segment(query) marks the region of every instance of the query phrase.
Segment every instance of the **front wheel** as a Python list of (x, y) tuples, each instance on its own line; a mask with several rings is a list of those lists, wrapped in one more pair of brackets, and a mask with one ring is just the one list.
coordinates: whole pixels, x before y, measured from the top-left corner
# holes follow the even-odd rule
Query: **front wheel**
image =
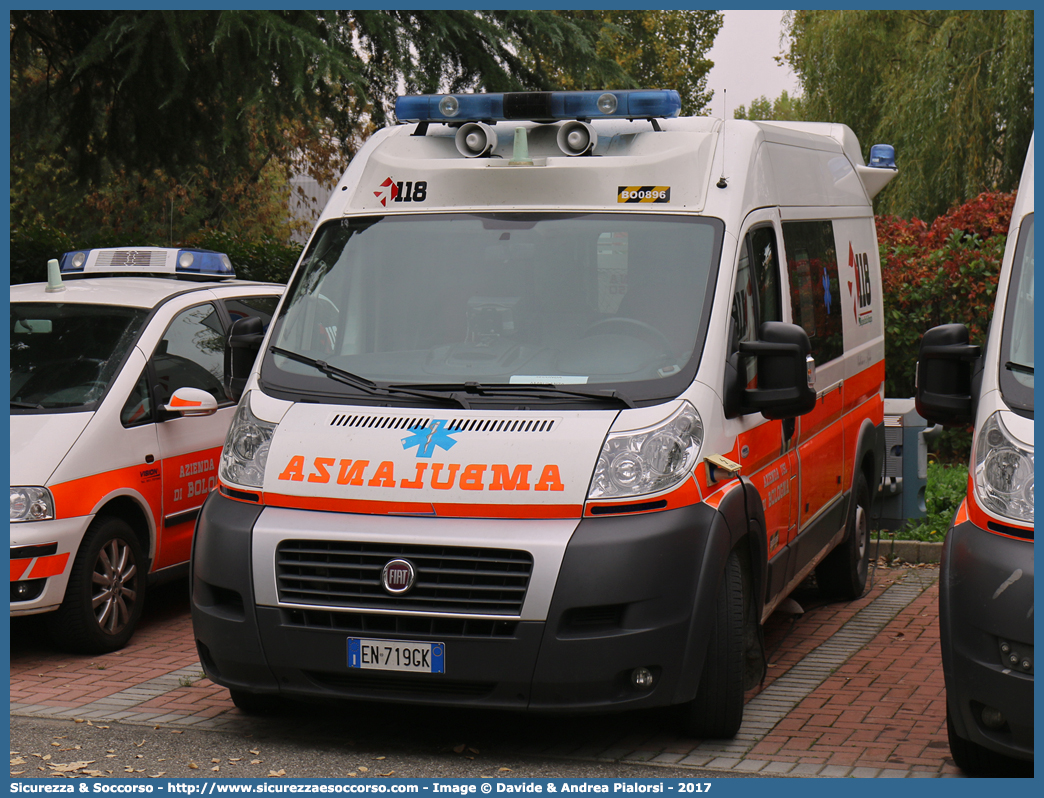
[(267, 715), (277, 713), (282, 706), (282, 701), (278, 695), (258, 693), (237, 689), (229, 688), (230, 697), (237, 709), (248, 715)]
[(62, 605), (47, 617), (51, 635), (59, 646), (75, 653), (94, 654), (114, 651), (124, 647), (133, 634), (142, 612), (145, 585), (144, 558), (140, 543), (130, 526), (120, 518), (97, 517), (89, 527), (75, 559)]
[(857, 474), (853, 490), (844, 539), (838, 545), (817, 567), (815, 571), (817, 584), (826, 596), (843, 600), (852, 600), (861, 597), (866, 587), (869, 562), (870, 538), (870, 492), (865, 475), (861, 471)]
[(700, 739), (733, 738), (739, 730), (743, 714), (744, 680), (743, 575), (738, 555), (733, 551), (728, 558), (719, 588), (714, 610), (714, 624), (695, 698), (683, 707), (683, 728), (686, 733)]

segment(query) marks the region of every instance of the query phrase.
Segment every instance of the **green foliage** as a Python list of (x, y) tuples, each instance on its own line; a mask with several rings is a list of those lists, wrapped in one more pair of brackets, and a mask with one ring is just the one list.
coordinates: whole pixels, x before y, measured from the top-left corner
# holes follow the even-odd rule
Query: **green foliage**
[(552, 89), (567, 75), (616, 84), (630, 80), (616, 60), (598, 50), (603, 23), (595, 19), (569, 19), (548, 11), (422, 10), (418, 11), (334, 10), (58, 11), (16, 10), (10, 14), (11, 98), (12, 226), (20, 229), (61, 220), (64, 228), (81, 247), (94, 236), (169, 244), (211, 229), (251, 238), (289, 240), (295, 229), (286, 211), (291, 175), (303, 173), (331, 186), (370, 131), (390, 120), (393, 98), (404, 87), (408, 91)]
[(639, 88), (662, 88), (678, 90), (682, 100), (681, 115), (697, 115), (706, 112), (712, 96), (707, 90), (707, 77), (713, 64), (706, 56), (723, 22), (722, 13), (714, 11), (678, 10), (613, 10), (609, 11), (556, 11), (556, 15), (577, 23), (584, 22), (598, 27), (596, 54), (614, 60), (622, 70), (621, 79), (615, 81), (598, 75), (593, 68), (579, 72), (569, 69), (562, 69), (561, 81), (564, 88), (606, 89)]
[(886, 344), (886, 396), (913, 397), (915, 368), (921, 336), (930, 328), (944, 323), (961, 322), (968, 327), (972, 342), (983, 343), (995, 297), (998, 277), (1015, 194), (986, 193), (938, 218), (930, 226), (916, 218), (907, 220), (886, 216), (877, 217), (877, 231), (882, 272)]
[[(46, 263), (50, 258), (59, 259), (64, 252), (76, 249), (119, 246), (168, 246), (167, 240), (154, 240), (108, 234), (100, 234), (75, 240), (65, 231), (43, 223), (12, 230), (10, 284), (46, 281)], [(178, 241), (172, 245), (204, 248), (224, 252), (229, 255), (239, 278), (281, 283), (286, 282), (302, 251), (302, 246), (262, 237), (250, 238), (222, 232), (204, 231), (192, 238)]]
[(303, 249), (301, 245), (289, 244), (268, 238), (250, 239), (219, 232), (207, 232), (198, 239), (197, 246), (227, 253), (234, 266), (238, 278), (280, 283), (286, 283)]
[(968, 467), (966, 463), (959, 465), (947, 465), (935, 462), (929, 462), (925, 497), (926, 515), (923, 519), (914, 523), (903, 529), (891, 531), (896, 539), (942, 542), (951, 524), (956, 511), (966, 494), (968, 481)]
[(783, 91), (779, 97), (771, 101), (763, 95), (752, 101), (749, 110), (741, 104), (734, 112), (734, 118), (755, 121), (805, 121), (807, 116), (801, 97), (790, 97), (787, 91)]
[(1033, 127), (1034, 90), (1033, 71), (1033, 12), (1001, 10), (870, 11), (796, 11), (785, 17), (790, 44), (786, 59), (802, 83), (804, 109), (809, 120), (845, 123), (854, 130), (867, 152), (874, 142), (889, 142), (896, 147), (899, 176), (878, 196), (878, 209), (887, 214), (932, 218), (953, 205), (986, 191), (1011, 191), (1017, 183)]

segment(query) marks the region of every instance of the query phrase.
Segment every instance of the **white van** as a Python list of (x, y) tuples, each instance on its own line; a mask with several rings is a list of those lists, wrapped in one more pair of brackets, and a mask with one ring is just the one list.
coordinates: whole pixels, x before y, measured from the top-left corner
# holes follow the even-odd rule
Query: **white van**
[(921, 342), (917, 373), (917, 410), (925, 419), (949, 425), (974, 424), (968, 490), (945, 540), (940, 579), (940, 625), (943, 667), (947, 694), (947, 728), (952, 757), (961, 769), (974, 775), (1012, 775), (1012, 759), (1033, 761), (1034, 433), (1034, 199), (1033, 144), (1031, 140), (1010, 223), (997, 290), (993, 316), (984, 349), (969, 343), (969, 332), (963, 324), (945, 324), (927, 331)]
[(883, 314), (872, 197), (896, 171), (865, 166), (855, 136), (844, 126), (676, 118), (681, 101), (673, 90), (405, 96), (396, 105), (401, 125), (376, 132), (352, 161), (312, 235), (253, 369), (222, 455), (218, 489), (200, 514), (193, 560), (192, 599), (195, 635), (204, 669), (244, 710), (261, 709), (274, 697), (337, 698), (569, 711), (684, 705), (687, 729), (700, 736), (732, 736), (741, 722), (744, 689), (763, 673), (761, 622), (813, 570), (827, 592), (851, 599), (866, 583), (870, 513), (883, 459)]
[(129, 640), (140, 617), (147, 585), (187, 573), (195, 518), (208, 492), (216, 486), (216, 464), (236, 404), (225, 384), (225, 332), (234, 320), (250, 317), (265, 325), (273, 314), (283, 286), (236, 280), (230, 260), (224, 253), (184, 248), (124, 247), (75, 251), (50, 264), (49, 282), (10, 286), (10, 502), (11, 616), (39, 615), (60, 646), (85, 654), (117, 650)]

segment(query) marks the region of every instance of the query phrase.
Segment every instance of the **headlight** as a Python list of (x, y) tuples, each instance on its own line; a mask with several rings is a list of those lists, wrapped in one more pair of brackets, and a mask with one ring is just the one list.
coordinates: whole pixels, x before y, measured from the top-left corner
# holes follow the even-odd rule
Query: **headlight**
[(41, 487), (12, 487), (10, 489), (10, 522), (17, 522), (48, 520), (54, 518), (54, 505), (53, 498), (48, 489)]
[(1030, 524), (1034, 524), (1034, 449), (1016, 440), (1005, 428), (999, 412), (991, 415), (976, 435), (973, 481), (976, 499), (983, 508), (1013, 520)]
[(250, 392), (246, 392), (242, 398), (227, 434), (222, 454), (219, 474), (222, 481), (236, 485), (258, 488), (262, 487), (271, 440), (277, 425), (257, 419), (250, 410)]
[(655, 493), (673, 487), (689, 475), (697, 461), (703, 437), (702, 422), (697, 412), (687, 401), (680, 409), (660, 424), (644, 429), (611, 434), (607, 439), (600, 454), (588, 494), (588, 499), (603, 499)]

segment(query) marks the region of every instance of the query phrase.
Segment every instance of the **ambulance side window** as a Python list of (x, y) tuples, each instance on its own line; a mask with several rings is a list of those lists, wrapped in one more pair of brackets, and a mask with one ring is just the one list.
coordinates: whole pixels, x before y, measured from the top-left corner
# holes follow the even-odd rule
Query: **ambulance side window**
[(148, 380), (148, 373), (146, 369), (139, 378), (131, 392), (127, 401), (121, 411), (120, 418), (124, 427), (131, 427), (153, 422), (153, 417), (151, 399)]
[(843, 350), (841, 303), (837, 258), (831, 221), (783, 222), (783, 234), (787, 257), (787, 268), (793, 319), (808, 334), (816, 364), (821, 365), (840, 356)]
[(224, 332), (216, 307), (209, 303), (184, 310), (171, 323), (157, 348), (152, 360), (156, 381), (156, 400), (158, 407), (167, 404), (174, 391), (183, 387), (199, 388), (212, 394), (219, 404), (228, 404), (232, 399), (225, 394), (222, 382), (224, 362)]
[[(744, 341), (751, 342), (757, 340), (759, 325), (765, 321), (781, 321), (781, 301), (778, 250), (774, 228), (766, 226), (750, 231), (744, 239), (738, 262), (738, 270), (733, 305), (734, 344)], [(746, 378), (747, 387), (756, 387), (756, 358), (744, 358), (747, 371)]]

